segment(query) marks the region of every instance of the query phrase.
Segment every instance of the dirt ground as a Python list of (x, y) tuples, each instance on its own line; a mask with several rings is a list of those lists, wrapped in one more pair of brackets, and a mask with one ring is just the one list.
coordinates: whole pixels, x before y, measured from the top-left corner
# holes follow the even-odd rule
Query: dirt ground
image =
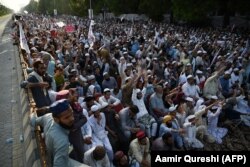
[(218, 127), (224, 127), (228, 128), (228, 134), (224, 137), (223, 142), (222, 144), (214, 144), (204, 143), (205, 145), (204, 151), (250, 151), (250, 127), (247, 126), (243, 124), (239, 124), (237, 127), (237, 123), (230, 121), (227, 120)]

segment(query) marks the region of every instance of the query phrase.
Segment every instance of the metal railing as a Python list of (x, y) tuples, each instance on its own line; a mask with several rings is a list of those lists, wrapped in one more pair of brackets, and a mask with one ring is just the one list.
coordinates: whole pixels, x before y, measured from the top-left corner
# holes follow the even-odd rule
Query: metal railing
[[(42, 167), (47, 167), (48, 165), (46, 155), (46, 146), (44, 140), (42, 136), (41, 128), (40, 126), (36, 126), (34, 131), (35, 133), (35, 137), (37, 145), (38, 150), (38, 154), (41, 164)], [(36, 105), (33, 99), (33, 97), (30, 89), (29, 89), (25, 92), (27, 93), (29, 106), (30, 111), (26, 111), (29, 112), (31, 114), (36, 112)], [(20, 61), (22, 69), (24, 80), (27, 80), (28, 78), (28, 74), (26, 70), (27, 68), (23, 55), (22, 56), (21, 51), (19, 48), (20, 57)]]

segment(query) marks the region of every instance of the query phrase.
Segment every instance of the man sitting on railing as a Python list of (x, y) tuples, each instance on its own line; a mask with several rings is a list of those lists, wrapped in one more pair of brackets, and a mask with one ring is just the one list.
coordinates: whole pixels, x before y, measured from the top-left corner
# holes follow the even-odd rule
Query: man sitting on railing
[[(42, 108), (48, 106), (51, 104), (51, 101), (49, 97), (48, 89), (50, 80), (52, 81), (50, 77), (51, 76), (46, 75), (46, 67), (42, 60), (38, 59), (40, 60), (36, 60), (33, 64), (34, 71), (31, 73), (30, 73), (28, 78), (27, 81), (23, 81), (21, 84), (21, 87), (24, 88), (30, 88), (32, 93), (32, 95), (36, 104), (37, 109)], [(38, 116), (42, 116), (44, 113), (37, 112)]]
[(69, 131), (72, 127), (74, 122), (74, 118), (72, 108), (71, 108), (69, 103), (66, 99), (62, 99), (62, 100), (57, 101), (52, 104), (49, 109), (52, 113), (47, 114), (43, 116), (37, 118), (35, 115), (31, 115), (31, 123), (33, 126), (38, 125), (42, 126), (44, 129), (45, 138), (45, 142), (47, 150), (47, 154), (50, 161), (49, 162), (49, 166), (58, 167), (64, 167), (83, 166), (87, 166), (80, 163), (69, 158), (69, 141), (68, 137)]

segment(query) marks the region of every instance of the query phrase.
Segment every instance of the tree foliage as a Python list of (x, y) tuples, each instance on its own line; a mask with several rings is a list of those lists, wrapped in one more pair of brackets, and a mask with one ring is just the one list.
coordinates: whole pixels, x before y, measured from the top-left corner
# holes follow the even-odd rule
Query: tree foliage
[(14, 12), (12, 10), (4, 6), (0, 3), (0, 16), (1, 16)]
[(57, 9), (58, 14), (68, 14), (80, 16), (88, 15), (88, 9), (90, 8), (90, 1), (92, 2), (91, 7), (94, 11), (94, 14), (102, 13), (105, 8), (105, 11), (109, 11), (117, 15), (125, 13), (135, 13), (144, 14), (148, 15), (152, 19), (160, 21), (163, 17), (162, 16), (167, 13), (173, 13), (174, 19), (177, 20), (182, 20), (187, 22), (196, 23), (207, 21), (208, 14), (215, 13), (219, 13), (227, 17), (235, 13), (245, 14), (249, 14), (250, 1), (244, 0), (39, 0), (38, 3), (33, 0), (31, 0), (29, 5), (25, 8), (30, 12), (36, 11), (40, 13), (46, 13), (51, 14), (53, 13), (53, 9)]

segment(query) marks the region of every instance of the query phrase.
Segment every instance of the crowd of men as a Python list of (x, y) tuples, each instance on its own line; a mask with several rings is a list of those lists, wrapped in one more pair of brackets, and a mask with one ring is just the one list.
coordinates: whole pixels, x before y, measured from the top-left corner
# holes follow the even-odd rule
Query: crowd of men
[[(194, 28), (151, 22), (129, 22), (117, 20), (95, 20), (95, 22), (85, 19), (67, 16), (61, 17), (51, 17), (32, 14), (23, 16), (13, 24), (13, 38), (19, 41), (22, 27), (30, 52), (23, 48), (22, 53), (25, 58), (29, 76), (27, 80), (21, 83), (21, 88), (30, 88), (37, 108), (37, 116), (31, 115), (32, 125), (42, 125), (49, 163), (53, 166), (75, 166), (71, 163), (79, 163), (95, 167), (151, 166), (150, 150), (180, 151), (189, 150), (203, 150), (206, 144), (213, 143), (222, 144), (228, 132), (227, 128), (221, 126), (225, 120), (237, 120), (250, 113), (250, 98), (249, 94), (250, 82), (250, 48), (249, 33), (235, 29)], [(73, 26), (74, 31), (69, 31), (62, 26), (58, 22)]]

